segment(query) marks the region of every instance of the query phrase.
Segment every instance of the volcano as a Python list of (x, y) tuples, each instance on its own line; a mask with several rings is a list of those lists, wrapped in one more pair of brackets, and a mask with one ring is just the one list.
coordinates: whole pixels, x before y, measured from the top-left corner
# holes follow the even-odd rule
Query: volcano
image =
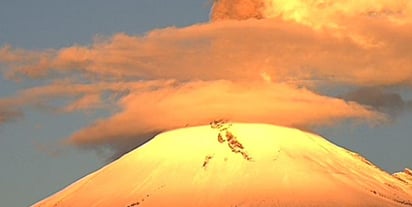
[(53, 195), (33, 205), (37, 207), (56, 206), (71, 206), (168, 207), (266, 207), (277, 206), (281, 207), (310, 206), (357, 206), (361, 207), (412, 206), (412, 175), (409, 170), (395, 175), (391, 175), (377, 167), (358, 154), (335, 145), (320, 136), (295, 129), (263, 124), (227, 123), (216, 121), (209, 125), (179, 129), (159, 134), (150, 141), (97, 171), (83, 178)]

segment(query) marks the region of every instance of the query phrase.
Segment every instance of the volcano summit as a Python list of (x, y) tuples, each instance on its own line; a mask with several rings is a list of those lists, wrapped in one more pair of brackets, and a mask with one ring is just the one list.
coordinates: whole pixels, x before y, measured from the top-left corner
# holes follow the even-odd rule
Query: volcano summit
[(393, 176), (381, 170), (361, 156), (333, 144), (322, 137), (295, 129), (263, 124), (251, 124), (214, 122), (209, 126), (203, 126), (180, 129), (162, 133), (147, 143), (99, 170), (83, 178), (59, 192), (33, 206), (39, 207), (54, 206), (108, 206), (130, 207), (134, 206), (161, 207), (165, 206), (186, 207), (231, 207), (308, 206), (357, 206), (361, 207), (412, 206), (412, 183), (409, 182), (412, 175), (404, 173)]

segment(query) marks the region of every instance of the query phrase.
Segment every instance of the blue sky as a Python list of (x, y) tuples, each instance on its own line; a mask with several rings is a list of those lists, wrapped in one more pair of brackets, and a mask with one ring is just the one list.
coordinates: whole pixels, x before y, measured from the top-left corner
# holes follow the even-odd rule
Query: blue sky
[[(10, 0), (2, 0), (0, 10), (0, 46), (9, 45), (15, 48), (22, 48), (32, 50), (67, 47), (73, 45), (90, 45), (95, 37), (99, 35), (109, 37), (117, 33), (125, 33), (129, 35), (143, 35), (153, 29), (171, 26), (183, 27), (198, 23), (209, 21), (210, 3), (204, 0), (182, 0), (176, 1), (152, 0), (144, 0), (134, 1), (130, 0), (112, 1), (106, 0), (66, 1), (44, 0), (32, 1)], [(67, 113), (50, 113), (45, 110), (26, 107), (22, 118), (0, 125), (0, 195), (1, 205), (13, 207), (26, 206), (44, 198), (105, 164), (104, 160), (95, 150), (86, 150), (73, 147), (63, 147), (56, 149), (54, 144), (69, 136), (81, 128), (92, 123), (98, 118), (109, 116), (110, 112), (99, 110), (87, 113), (81, 112)], [(326, 127), (317, 127), (315, 131), (328, 138), (335, 143), (363, 155), (380, 167), (390, 172), (399, 171), (406, 167), (412, 168), (412, 141), (411, 137), (412, 113), (405, 111), (387, 123), (374, 126), (370, 124), (349, 121)], [(43, 80), (31, 80), (19, 82), (8, 80), (2, 75), (0, 81), (0, 98), (5, 98), (13, 95), (22, 89), (44, 84)], [(411, 95), (408, 87), (402, 96), (406, 100), (411, 100)]]

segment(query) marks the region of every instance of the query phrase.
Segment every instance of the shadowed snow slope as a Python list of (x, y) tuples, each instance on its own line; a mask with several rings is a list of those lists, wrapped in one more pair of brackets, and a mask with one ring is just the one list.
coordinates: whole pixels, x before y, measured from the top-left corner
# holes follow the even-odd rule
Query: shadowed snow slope
[(346, 150), (331, 143), (319, 136), (294, 129), (262, 124), (243, 124), (239, 123), (229, 124), (216, 122), (208, 126), (187, 128), (170, 131), (157, 136), (149, 142), (99, 170), (33, 206), (88, 206), (129, 207), (134, 206), (161, 207), (165, 206), (174, 207), (250, 207), (267, 207), (277, 206), (281, 207), (306, 206), (356, 206), (363, 207), (374, 206), (378, 207), (391, 206), (412, 206), (412, 192), (410, 184), (379, 169), (358, 154)]

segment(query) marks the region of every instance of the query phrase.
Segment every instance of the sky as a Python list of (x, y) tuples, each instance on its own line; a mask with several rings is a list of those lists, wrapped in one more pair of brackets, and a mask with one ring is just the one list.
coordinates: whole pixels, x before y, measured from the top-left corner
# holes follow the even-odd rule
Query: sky
[(391, 173), (412, 167), (412, 141), (410, 137), (412, 122), (412, 45), (412, 4), (409, 0), (387, 1), (360, 1), (348, 3), (344, 0), (336, 1), (223, 0), (217, 1), (211, 11), (212, 1), (198, 0), (162, 1), (158, 0), (120, 1), (93, 0), (68, 2), (47, 0), (32, 2), (2, 0), (0, 11), (0, 141), (0, 199), (5, 206), (26, 206), (44, 198), (135, 148), (160, 132), (181, 127), (206, 124), (217, 119), (240, 122), (259, 122), (294, 127), (320, 134), (335, 143), (363, 155), (381, 168)]

